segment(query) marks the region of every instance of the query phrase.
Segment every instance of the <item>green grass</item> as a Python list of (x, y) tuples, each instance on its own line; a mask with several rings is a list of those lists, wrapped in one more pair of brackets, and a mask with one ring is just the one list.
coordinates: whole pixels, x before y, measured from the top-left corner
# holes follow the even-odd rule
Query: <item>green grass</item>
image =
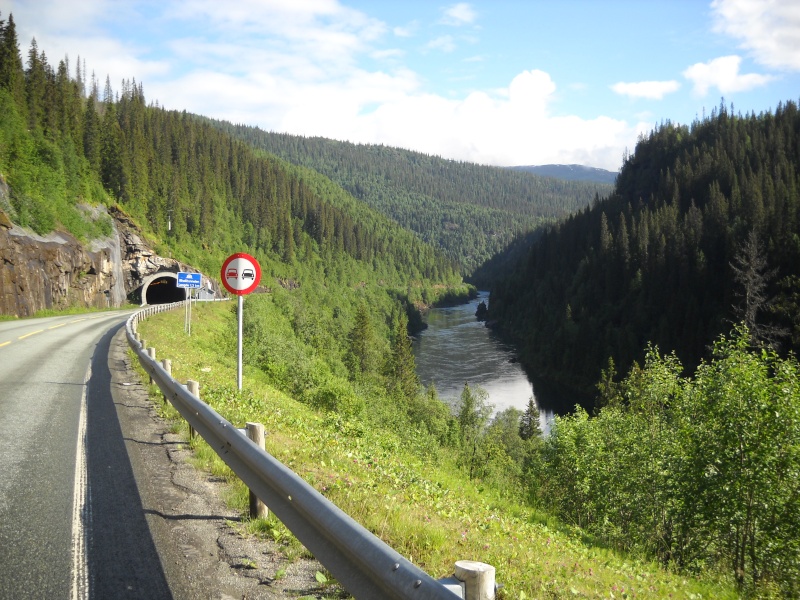
[[(243, 393), (236, 390), (235, 317), (225, 303), (199, 303), (194, 313), (193, 334), (190, 338), (183, 331), (183, 313), (178, 311), (156, 315), (139, 324), (139, 331), (157, 351), (158, 359), (172, 358), (173, 375), (178, 381), (199, 380), (201, 397), (238, 428), (248, 420), (264, 423), (267, 433), (267, 449), (357, 521), (435, 578), (451, 576), (456, 559), (478, 560), (495, 566), (502, 598), (737, 598), (732, 583), (712, 576), (697, 578), (669, 572), (646, 560), (618, 554), (593, 543), (580, 531), (561, 525), (556, 519), (506, 497), (499, 491), (471, 482), (444, 452), (436, 456), (420, 456), (409, 441), (391, 431), (367, 429), (359, 420), (349, 421), (334, 415), (316, 412), (270, 386), (264, 373), (245, 365)], [(247, 509), (247, 490), (203, 441), (193, 442), (196, 465), (230, 481), (229, 503), (244, 514)], [(284, 543), (288, 556), (298, 556), (297, 541), (273, 518), (267, 522), (250, 522), (243, 525), (243, 533), (263, 535)]]

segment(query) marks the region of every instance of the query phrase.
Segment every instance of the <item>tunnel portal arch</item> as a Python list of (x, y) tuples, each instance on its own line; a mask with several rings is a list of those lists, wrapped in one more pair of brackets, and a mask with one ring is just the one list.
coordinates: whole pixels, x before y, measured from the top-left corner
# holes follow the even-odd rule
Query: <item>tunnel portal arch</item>
[(162, 304), (186, 300), (187, 295), (187, 289), (177, 287), (177, 274), (170, 272), (159, 272), (147, 278), (142, 286), (141, 299), (142, 306), (150, 304)]

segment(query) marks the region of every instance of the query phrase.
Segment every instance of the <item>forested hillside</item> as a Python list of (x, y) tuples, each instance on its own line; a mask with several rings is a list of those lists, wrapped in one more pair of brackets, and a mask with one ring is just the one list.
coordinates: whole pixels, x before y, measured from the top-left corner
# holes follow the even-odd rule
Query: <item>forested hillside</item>
[(579, 397), (587, 404), (603, 369), (607, 379), (615, 371), (625, 374), (635, 360), (641, 362), (648, 341), (665, 351), (675, 351), (689, 371), (696, 367), (718, 335), (729, 332), (735, 323), (745, 320), (757, 345), (772, 345), (786, 351), (800, 349), (800, 119), (795, 102), (785, 102), (772, 113), (736, 115), (722, 104), (710, 117), (686, 127), (665, 122), (638, 143), (634, 154), (626, 158), (612, 196), (594, 203), (541, 236), (526, 257), (516, 265), (516, 273), (492, 289), (489, 316), (518, 339), (524, 361), (536, 375), (566, 388), (565, 409)]
[(598, 168), (574, 164), (569, 165), (557, 164), (549, 164), (547, 165), (515, 166), (510, 168), (516, 170), (529, 172), (541, 176), (567, 180), (573, 180), (600, 183), (615, 184), (617, 173)]
[(251, 144), (295, 164), (310, 167), (326, 175), (357, 198), (416, 233), (424, 240), (443, 249), (452, 260), (460, 264), (465, 275), (471, 275), (477, 267), (507, 247), (514, 238), (547, 223), (552, 223), (585, 206), (598, 194), (604, 197), (612, 188), (606, 184), (551, 179), (513, 170), (454, 161), (415, 152), (379, 145), (368, 145), (266, 132), (257, 128), (214, 122), (218, 127)]
[(404, 302), (431, 302), (449, 286), (459, 285), (460, 277), (453, 263), (440, 252), (360, 202), (320, 174), (264, 155), (193, 115), (147, 105), (142, 84), (126, 80), (116, 93), (107, 79), (101, 94), (96, 78), (88, 79), (79, 59), (72, 75), (66, 58), (53, 68), (33, 40), (24, 69), (12, 15), (0, 24), (0, 171), (10, 187), (10, 202), (1, 207), (15, 223), (42, 233), (62, 227), (84, 240), (108, 228), (108, 223), (91, 223), (81, 206), (114, 202), (141, 224), (160, 253), (176, 257), (214, 275), (227, 253), (248, 250), (263, 261), (266, 287), (282, 281), (321, 277), (345, 288), (380, 288)]

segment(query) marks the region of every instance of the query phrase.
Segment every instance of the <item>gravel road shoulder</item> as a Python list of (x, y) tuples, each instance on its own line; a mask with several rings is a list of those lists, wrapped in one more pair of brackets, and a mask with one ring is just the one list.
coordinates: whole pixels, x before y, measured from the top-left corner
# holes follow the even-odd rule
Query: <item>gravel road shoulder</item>
[(181, 438), (169, 432), (169, 424), (159, 416), (148, 398), (147, 390), (131, 366), (123, 327), (113, 338), (109, 355), (109, 366), (112, 376), (112, 395), (139, 491), (145, 516), (173, 596), (176, 600), (203, 598), (215, 600), (313, 598), (331, 597), (320, 586), (314, 575), (323, 568), (317, 561), (306, 559), (287, 560), (276, 543), (240, 535), (231, 524), (239, 521), (239, 515), (226, 506), (222, 498), (224, 484), (217, 481), (209, 474), (196, 469), (189, 463), (190, 451)]

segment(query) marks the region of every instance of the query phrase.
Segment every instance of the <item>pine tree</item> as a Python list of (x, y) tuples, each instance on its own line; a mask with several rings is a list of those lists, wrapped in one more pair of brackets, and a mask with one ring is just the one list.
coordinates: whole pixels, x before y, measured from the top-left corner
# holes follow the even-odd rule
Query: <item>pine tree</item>
[(527, 440), (541, 436), (542, 434), (540, 426), (540, 414), (533, 397), (531, 397), (528, 402), (527, 406), (521, 417), (519, 427), (519, 435), (523, 440)]
[(388, 370), (393, 390), (400, 394), (402, 398), (409, 399), (413, 398), (420, 392), (420, 382), (416, 372), (416, 367), (410, 338), (408, 334), (408, 319), (404, 311), (400, 310), (394, 322), (392, 344)]
[(8, 89), (20, 111), (26, 111), (25, 80), (25, 74), (21, 57), (19, 47), (13, 15), (9, 13), (8, 22), (4, 25), (0, 20), (0, 87)]
[(45, 100), (47, 80), (46, 73), (46, 63), (42, 61), (42, 57), (39, 54), (35, 37), (31, 42), (31, 46), (28, 54), (28, 68), (25, 74), (26, 82), (26, 91), (29, 129), (34, 130), (43, 126), (44, 122)]
[(375, 361), (376, 357), (374, 349), (375, 335), (367, 306), (362, 303), (358, 307), (353, 328), (348, 337), (348, 366), (352, 375), (370, 373), (375, 370)]
[(734, 279), (740, 287), (738, 294), (741, 300), (740, 304), (734, 307), (737, 316), (746, 326), (750, 334), (751, 342), (754, 346), (778, 348), (780, 339), (786, 336), (788, 332), (779, 327), (763, 323), (761, 315), (769, 310), (774, 302), (767, 296), (767, 286), (769, 282), (776, 274), (776, 270), (768, 270), (767, 261), (755, 230), (751, 231), (731, 265), (734, 272)]

